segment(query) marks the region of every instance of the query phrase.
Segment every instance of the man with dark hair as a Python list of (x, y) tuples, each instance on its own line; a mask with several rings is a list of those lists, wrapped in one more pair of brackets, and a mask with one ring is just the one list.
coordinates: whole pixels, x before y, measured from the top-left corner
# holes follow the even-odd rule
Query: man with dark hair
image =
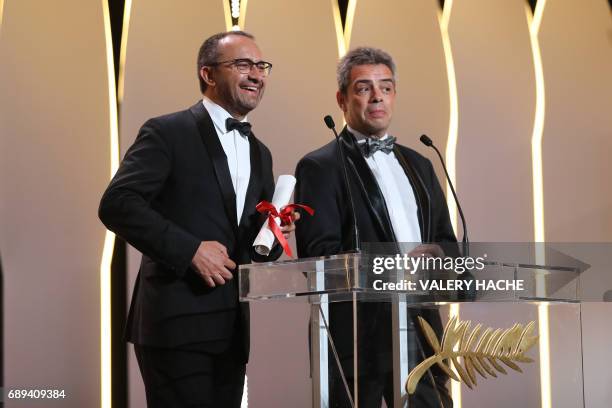
[(200, 86), (201, 93), (203, 94), (206, 92), (207, 84), (204, 78), (201, 74), (201, 72), (204, 67), (213, 66), (219, 60), (219, 42), (229, 35), (236, 35), (255, 40), (252, 34), (242, 31), (232, 31), (228, 32), (223, 32), (215, 34), (204, 41), (199, 50), (197, 58), (197, 74)]
[[(373, 243), (435, 243), (456, 242), (444, 196), (430, 162), (413, 150), (395, 143), (395, 138), (387, 134), (393, 113), (396, 94), (395, 63), (385, 51), (373, 48), (357, 48), (346, 54), (338, 64), (337, 73), (338, 90), (336, 96), (347, 124), (340, 134), (348, 170), (349, 187), (355, 204), (355, 214), (361, 241)], [(353, 221), (337, 143), (333, 141), (303, 157), (296, 167), (296, 201), (307, 203), (317, 210), (316, 216), (302, 220), (296, 232), (299, 257), (325, 256), (355, 250)], [(358, 338), (357, 375), (359, 408), (380, 408), (383, 398), (388, 406), (394, 406), (392, 338), (392, 312), (390, 303), (368, 303), (357, 304)], [(351, 302), (329, 304), (330, 326), (340, 360), (352, 393), (355, 376), (353, 368), (353, 312)], [(452, 402), (445, 387), (446, 377), (440, 370), (431, 370), (432, 375), (426, 376), (420, 383), (409, 407), (452, 407)], [(432, 355), (416, 321), (416, 315), (422, 315), (437, 331), (442, 330), (438, 311), (409, 309), (407, 340), (411, 367), (423, 358), (423, 353)], [(339, 372), (334, 363), (330, 363), (330, 407), (350, 407)], [(421, 244), (414, 253), (440, 257), (441, 247), (431, 244)]]
[[(283, 250), (277, 245), (267, 258), (255, 253), (251, 245), (264, 220), (254, 207), (262, 200), (271, 200), (274, 188), (271, 153), (254, 135), (245, 116), (260, 103), (272, 65), (264, 61), (252, 35), (238, 31), (217, 34), (205, 40), (198, 54), (197, 68), (203, 99), (188, 109), (148, 120), (143, 126), (102, 198), (99, 211), (100, 218), (107, 227), (143, 253), (127, 324), (127, 338), (133, 343), (145, 385), (148, 407), (240, 407), (249, 349), (249, 306), (238, 303), (237, 265), (257, 261), (276, 260)], [(294, 229), (293, 223), (282, 228), (286, 235)]]

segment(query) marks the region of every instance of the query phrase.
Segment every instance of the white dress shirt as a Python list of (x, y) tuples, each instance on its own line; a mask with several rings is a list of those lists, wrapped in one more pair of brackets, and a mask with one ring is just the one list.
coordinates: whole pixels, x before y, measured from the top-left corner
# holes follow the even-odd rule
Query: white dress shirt
[[(395, 155), (393, 152), (385, 153), (379, 150), (369, 157), (365, 157), (367, 163), (373, 173), (384, 198), (392, 226), (397, 242), (420, 243), (421, 239), (420, 227), (418, 220), (418, 208), (413, 189), (408, 178)], [(349, 132), (353, 134), (358, 141), (365, 140), (366, 136), (355, 130), (347, 126)], [(380, 139), (384, 139), (389, 136), (386, 134)]]
[[(208, 98), (204, 96), (203, 103), (213, 122), (221, 144), (226, 156), (234, 191), (236, 195), (236, 212), (238, 225), (240, 222), (243, 211), (245, 199), (250, 177), (251, 166), (250, 161), (250, 147), (248, 138), (236, 130), (227, 132), (225, 124), (227, 118), (233, 117), (226, 110), (212, 101)], [(247, 122), (246, 116), (242, 121)]]

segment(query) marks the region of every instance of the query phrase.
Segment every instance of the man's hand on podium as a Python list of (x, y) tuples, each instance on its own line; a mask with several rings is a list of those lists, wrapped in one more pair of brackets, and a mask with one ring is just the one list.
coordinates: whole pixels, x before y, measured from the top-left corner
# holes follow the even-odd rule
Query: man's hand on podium
[(423, 256), (429, 258), (442, 258), (446, 255), (443, 250), (439, 245), (435, 244), (421, 244), (408, 253), (409, 256), (414, 257)]

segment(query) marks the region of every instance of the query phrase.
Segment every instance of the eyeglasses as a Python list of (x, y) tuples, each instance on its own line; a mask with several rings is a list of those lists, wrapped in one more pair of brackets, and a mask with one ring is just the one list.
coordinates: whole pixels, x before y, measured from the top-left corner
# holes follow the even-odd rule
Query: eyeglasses
[(217, 66), (223, 64), (227, 64), (234, 67), (242, 74), (246, 74), (250, 73), (254, 66), (256, 67), (259, 73), (263, 74), (265, 76), (269, 75), (272, 67), (271, 63), (264, 61), (255, 62), (249, 59), (234, 59), (232, 60), (222, 61), (210, 64), (208, 66)]

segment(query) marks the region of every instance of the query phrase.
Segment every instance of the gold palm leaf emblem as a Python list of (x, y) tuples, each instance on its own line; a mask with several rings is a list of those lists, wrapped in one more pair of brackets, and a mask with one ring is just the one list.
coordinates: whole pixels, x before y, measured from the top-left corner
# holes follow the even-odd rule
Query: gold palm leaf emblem
[(452, 379), (459, 382), (463, 381), (470, 389), (477, 385), (476, 372), (483, 378), (488, 378), (487, 374), (493, 377), (497, 377), (497, 373), (508, 374), (500, 362), (515, 371), (523, 372), (517, 363), (530, 363), (535, 360), (525, 356), (526, 352), (537, 343), (539, 336), (533, 334), (535, 322), (531, 321), (526, 326), (516, 323), (510, 328), (504, 330), (487, 328), (481, 333), (482, 325), (478, 324), (470, 331), (471, 321), (460, 321), (455, 317), (451, 318), (446, 325), (440, 342), (431, 326), (423, 318), (418, 317), (419, 323), (430, 346), (434, 349), (434, 354), (419, 364), (410, 372), (406, 384), (406, 390), (410, 395), (415, 392), (418, 382), (431, 366), (436, 364)]

